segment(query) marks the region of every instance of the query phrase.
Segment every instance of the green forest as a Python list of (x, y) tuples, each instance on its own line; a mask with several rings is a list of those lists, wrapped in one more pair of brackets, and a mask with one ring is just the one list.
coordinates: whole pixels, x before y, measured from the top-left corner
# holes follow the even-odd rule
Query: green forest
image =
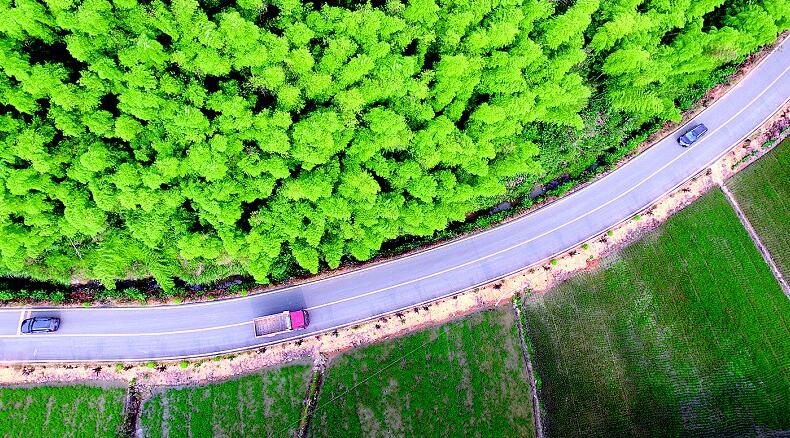
[(111, 289), (115, 280), (152, 276), (167, 291), (177, 278), (200, 284), (233, 274), (251, 275), (257, 282), (279, 281), (294, 271), (312, 272), (374, 257), (384, 243), (404, 236), (430, 236), (475, 212), (559, 177), (577, 177), (596, 162), (611, 162), (624, 155), (664, 121), (674, 120), (709, 87), (725, 79), (743, 59), (790, 27), (790, 3), (786, 0), (471, 0), (270, 0), (0, 0), (0, 275), (61, 282), (97, 280)]

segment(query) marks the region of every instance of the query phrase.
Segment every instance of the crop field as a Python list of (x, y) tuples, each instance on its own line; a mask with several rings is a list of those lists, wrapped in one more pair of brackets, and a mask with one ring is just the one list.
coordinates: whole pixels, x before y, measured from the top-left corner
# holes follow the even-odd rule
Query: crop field
[(786, 140), (772, 151), (732, 178), (728, 183), (736, 197), (740, 206), (755, 229), (785, 278), (790, 276), (790, 140)]
[(126, 388), (104, 388), (80, 385), (71, 386), (24, 388), (0, 388), (0, 437), (116, 437), (121, 429), (123, 422), (123, 408)]
[(666, 225), (602, 264), (600, 270), (574, 278), (544, 296), (535, 296), (526, 305), (530, 336), (535, 347), (536, 371), (542, 380), (541, 397), (547, 434), (553, 437), (586, 436), (746, 436), (790, 429), (790, 304), (721, 192), (715, 190), (671, 219)]
[(311, 373), (311, 367), (306, 365), (290, 365), (219, 383), (199, 386), (166, 389), (154, 395), (144, 402), (140, 419), (144, 437), (159, 437), (248, 436), (253, 437), (294, 436), (298, 426), (303, 398), (306, 392)]
[(311, 424), (312, 437), (398, 436), (534, 436), (528, 381), (520, 351), (517, 331), (511, 311), (505, 309), (478, 313), (467, 318), (383, 343), (369, 346), (346, 354), (331, 363), (324, 378), (324, 384)]

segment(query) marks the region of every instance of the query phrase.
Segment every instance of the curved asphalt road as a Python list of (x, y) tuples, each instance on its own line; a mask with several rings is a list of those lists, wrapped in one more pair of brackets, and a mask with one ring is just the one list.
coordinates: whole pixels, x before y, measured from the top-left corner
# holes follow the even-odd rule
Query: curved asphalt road
[[(0, 362), (159, 360), (199, 356), (242, 350), (330, 330), (437, 299), (490, 281), (544, 260), (566, 250), (628, 218), (709, 165), (760, 125), (790, 98), (790, 40), (786, 40), (740, 84), (689, 123), (704, 123), (711, 129), (701, 141), (686, 150), (678, 146), (674, 133), (612, 173), (579, 191), (515, 221), (426, 251), (322, 280), (242, 298), (178, 306), (106, 308), (0, 309)], [(308, 308), (312, 323), (307, 330), (266, 338), (255, 339), (251, 320), (258, 316), (297, 308)], [(32, 314), (60, 316), (63, 322), (58, 333), (39, 335), (18, 335), (20, 320)]]

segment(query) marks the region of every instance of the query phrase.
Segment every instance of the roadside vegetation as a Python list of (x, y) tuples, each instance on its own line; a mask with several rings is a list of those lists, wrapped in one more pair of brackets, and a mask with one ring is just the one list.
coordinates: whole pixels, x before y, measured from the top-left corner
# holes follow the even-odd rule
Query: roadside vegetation
[(331, 362), (324, 376), (324, 382), (312, 420), (311, 435), (317, 437), (398, 436), (487, 436), (494, 435), (531, 437), (535, 435), (528, 380), (521, 354), (517, 330), (512, 312), (508, 308), (478, 313), (464, 319), (349, 352)]
[(140, 421), (144, 437), (175, 437), (224, 436), (276, 437), (295, 436), (298, 429), (302, 405), (310, 380), (311, 367), (306, 365), (288, 365), (235, 379), (207, 385), (160, 389), (143, 403)]
[(790, 140), (786, 140), (772, 151), (726, 182), (735, 195), (739, 205), (758, 234), (785, 279), (790, 279), (790, 183)]
[(123, 411), (126, 388), (107, 388), (79, 385), (73, 386), (48, 386), (24, 388), (0, 388), (0, 437), (102, 437), (115, 438), (121, 433), (123, 426)]
[(177, 277), (189, 283), (207, 283), (235, 274), (250, 275), (262, 283), (376, 256), (383, 243), (407, 236), (428, 236), (504, 199), (522, 196), (537, 183), (575, 178), (628, 152), (664, 121), (680, 119), (680, 111), (733, 71), (736, 64), (790, 26), (790, 7), (785, 0), (713, 0), (669, 3), (616, 0), (473, 2), (423, 0), (379, 2), (377, 7), (356, 2), (137, 0), (42, 1), (20, 0), (0, 4), (0, 274), (61, 282), (97, 280), (112, 290), (117, 279), (153, 276), (162, 288), (172, 291)]
[[(790, 429), (790, 304), (721, 192), (716, 189), (671, 218), (666, 224), (616, 255), (604, 260), (598, 270), (574, 278), (543, 295), (530, 295), (524, 302), (521, 322), (509, 307), (483, 311), (455, 321), (381, 343), (360, 347), (332, 359), (321, 374), (313, 374), (311, 366), (297, 363), (217, 383), (193, 386), (154, 388), (142, 404), (137, 428), (143, 437), (235, 436), (286, 436), (345, 437), (393, 435), (412, 436), (536, 436), (533, 402), (523, 348), (530, 352), (545, 436), (733, 436), (766, 435)], [(0, 388), (0, 436), (114, 436), (122, 432), (125, 389), (81, 386)], [(517, 324), (526, 329), (526, 341), (522, 346)]]
[(790, 304), (721, 192), (717, 189), (670, 219), (667, 224), (603, 263), (598, 271), (576, 277), (544, 295), (531, 298), (525, 305), (530, 337), (535, 349), (533, 358), (541, 383), (540, 398), (546, 413), (544, 426), (547, 436), (737, 436), (766, 435), (790, 428)]

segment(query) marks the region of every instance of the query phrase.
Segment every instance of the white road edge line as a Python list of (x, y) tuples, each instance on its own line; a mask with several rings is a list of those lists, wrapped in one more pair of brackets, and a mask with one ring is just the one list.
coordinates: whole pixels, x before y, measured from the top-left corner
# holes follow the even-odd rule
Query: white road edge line
[(62, 333), (38, 334), (23, 335), (18, 333), (17, 335), (0, 335), (0, 339), (7, 338), (22, 338), (26, 339), (33, 338), (49, 338), (74, 337), (125, 337), (148, 336), (160, 336), (180, 334), (219, 330), (253, 324), (252, 320), (243, 322), (219, 326), (190, 329), (176, 331), (162, 332), (123, 333)]
[(499, 255), (530, 243), (587, 217), (624, 197), (629, 194), (696, 148), (700, 148), (704, 141), (710, 139), (718, 131), (722, 129), (733, 120), (748, 109), (767, 92), (777, 82), (790, 70), (790, 65), (758, 95), (749, 102), (740, 110), (720, 125), (692, 147), (687, 148), (670, 161), (622, 193), (597, 207), (573, 219), (535, 236), (511, 246), (464, 263), (395, 285), (388, 286), (377, 290), (308, 308), (306, 310), (312, 310), (350, 301), (417, 282), (453, 271)]
[[(216, 356), (250, 350), (267, 346), (276, 345), (298, 339), (304, 336), (297, 335), (279, 339), (273, 342), (267, 342), (208, 353), (200, 353), (188, 355), (123, 359), (100, 359), (90, 360), (90, 362), (116, 362), (120, 360), (139, 362), (153, 360), (165, 361), (183, 359), (189, 359)], [(729, 152), (769, 119), (790, 100), (788, 99), (775, 111), (767, 116), (751, 131), (742, 137), (732, 145), (711, 160), (696, 173), (665, 192), (655, 200), (637, 209), (615, 225), (627, 221), (635, 213), (643, 210), (684, 184), (696, 175), (703, 171)], [(529, 267), (527, 266), (503, 275), (495, 279), (491, 279), (466, 288), (460, 291), (455, 291), (417, 303), (388, 312), (387, 315), (449, 297), (456, 294), (511, 275)], [(31, 363), (49, 363), (53, 362), (66, 363), (73, 363), (86, 362), (86, 360), (33, 360), (0, 360), (0, 364)], [(376, 315), (367, 318), (349, 323), (329, 327), (317, 332), (310, 333), (310, 335), (317, 335), (356, 324), (363, 323), (378, 318), (384, 315)], [(579, 244), (576, 243), (542, 260), (556, 256)], [(589, 237), (588, 239), (594, 238), (602, 232)], [(17, 336), (2, 336), (13, 338)], [(529, 266), (534, 266), (540, 263), (539, 262)], [(196, 330), (210, 330), (210, 328)], [(242, 325), (246, 323), (234, 324), (235, 325)], [(788, 70), (786, 69), (779, 78)]]
[[(252, 350), (258, 348), (277, 345), (302, 338), (302, 336), (291, 336), (267, 343), (266, 342), (247, 346), (207, 353), (198, 353), (189, 355), (127, 359), (123, 360), (138, 362), (154, 360), (166, 361), (184, 359), (190, 359), (217, 356)], [(393, 310), (385, 314), (373, 316), (352, 322), (329, 327), (309, 334), (314, 336), (350, 326), (367, 322), (386, 315), (390, 315), (414, 307), (437, 301), (511, 275), (529, 267), (528, 266), (505, 274), (497, 278), (473, 285), (462, 290), (449, 293)], [(696, 173), (665, 192), (655, 200), (637, 209), (615, 225), (622, 223), (630, 219), (632, 215), (647, 208), (655, 202), (672, 192), (703, 171), (729, 152), (736, 146), (744, 141), (754, 130), (752, 130), (736, 142), (729, 148), (711, 160)], [(72, 362), (76, 363), (85, 362), (85, 360), (59, 361), (46, 360), (18, 361), (0, 360), (0, 364), (10, 364), (22, 362), (37, 363), (64, 362)], [(762, 120), (756, 129), (776, 114), (790, 99), (788, 99), (775, 111)], [(576, 243), (550, 256), (546, 260), (565, 252), (577, 245)], [(112, 362), (118, 360), (93, 360), (100, 362)], [(599, 233), (588, 238), (589, 240), (603, 233)], [(530, 266), (536, 266), (539, 262)]]
[[(294, 285), (280, 287), (258, 294), (252, 294), (241, 297), (231, 297), (212, 301), (188, 303), (173, 305), (131, 306), (117, 307), (47, 307), (33, 308), (34, 311), (122, 311), (126, 310), (133, 311), (142, 309), (153, 310), (165, 310), (177, 308), (195, 307), (209, 305), (228, 300), (240, 300), (255, 299), (265, 294), (275, 293), (309, 284), (323, 282), (331, 279), (362, 272), (379, 267), (384, 264), (397, 262), (450, 245), (455, 244), (473, 237), (486, 234), (512, 225), (519, 220), (513, 220), (498, 225), (494, 227), (472, 233), (435, 246), (427, 249), (404, 255), (395, 259), (384, 261), (347, 272), (335, 274), (325, 278), (310, 280)], [(786, 37), (783, 41), (778, 42), (771, 52), (764, 57), (724, 95), (685, 123), (679, 126), (665, 137), (655, 142), (654, 145), (673, 135), (707, 112), (720, 105), (724, 105), (726, 97), (742, 85), (746, 78), (753, 75), (773, 53), (783, 51), (783, 44), (790, 44), (790, 37)], [(591, 184), (567, 196), (562, 197), (538, 209), (551, 208), (559, 205), (590, 187)], [(641, 159), (652, 146), (625, 163), (616, 169), (622, 169)], [(6, 312), (17, 311), (19, 307), (0, 307), (0, 313)], [(593, 182), (597, 183), (612, 176), (615, 172), (613, 171)], [(777, 77), (783, 76), (784, 72)], [(765, 94), (765, 89), (761, 95)]]
[[(293, 336), (286, 338), (280, 339), (270, 343), (263, 343), (215, 352), (177, 356), (146, 358), (123, 359), (123, 360), (140, 361), (155, 359), (156, 360), (170, 360), (214, 356), (258, 348), (264, 346), (275, 345), (297, 339), (303, 336)], [(775, 115), (778, 110), (788, 102), (786, 99), (785, 102), (775, 111), (762, 120), (755, 128), (709, 162), (693, 175), (678, 184), (674, 187), (668, 190), (660, 196), (646, 205), (639, 208), (636, 212), (643, 210), (653, 203), (675, 190), (694, 176), (707, 168), (729, 152), (769, 119)], [(710, 133), (711, 135), (742, 113), (758, 99), (764, 95), (770, 87), (783, 77), (790, 68), (788, 67), (761, 92), (757, 97), (753, 99), (736, 114), (718, 127), (714, 131)], [(490, 279), (481, 284), (474, 285), (459, 291), (454, 291), (444, 295), (432, 298), (428, 300), (419, 303), (411, 304), (409, 306), (394, 310), (385, 314), (391, 314), (406, 309), (448, 297), (484, 284), (498, 279)], [(340, 328), (368, 321), (382, 316), (382, 314), (349, 323), (327, 328), (318, 332), (310, 333), (310, 335), (316, 335)], [(242, 325), (252, 323), (250, 321), (224, 326), (186, 330), (178, 332), (169, 332), (171, 333), (194, 332), (219, 329)], [(0, 364), (27, 362), (25, 363), (35, 363), (54, 362), (51, 360), (27, 360), (23, 361), (13, 360), (0, 360)], [(57, 360), (56, 362), (85, 362), (85, 360)], [(578, 243), (575, 244), (554, 254), (553, 256), (560, 254), (577, 245)], [(96, 310), (100, 309), (113, 310), (125, 309), (123, 308), (96, 308), (83, 310)], [(499, 277), (502, 278), (529, 267), (527, 266)], [(4, 309), (0, 309), (0, 312), (5, 311), (19, 311), (19, 308), (8, 308)], [(615, 225), (626, 221), (630, 219), (631, 213), (622, 220), (616, 223)], [(119, 359), (113, 360), (100, 359), (93, 361), (104, 362), (109, 362), (116, 361)], [(70, 334), (68, 335), (56, 335), (59, 336), (87, 336), (78, 334)], [(133, 310), (145, 309), (145, 307), (125, 308)], [(150, 307), (150, 309), (157, 308), (170, 308), (170, 306), (160, 306), (156, 307)], [(52, 310), (71, 310), (68, 308), (52, 308)], [(13, 335), (5, 335), (0, 337), (11, 338), (18, 337)], [(30, 309), (37, 311), (44, 311), (48, 308), (41, 308), (39, 309)], [(145, 334), (140, 333), (132, 335), (159, 335), (157, 334)], [(663, 167), (652, 174), (650, 178), (663, 169)], [(599, 233), (589, 237), (587, 240), (601, 234)], [(195, 303), (198, 304), (212, 304), (211, 301), (206, 303)], [(129, 334), (118, 334), (117, 336), (127, 336)], [(668, 165), (675, 161), (680, 157), (676, 157)], [(541, 262), (537, 262), (529, 266), (535, 266)], [(760, 61), (760, 65), (767, 58), (767, 57)], [(27, 335), (34, 337), (43, 335)], [(116, 336), (115, 334), (107, 334), (110, 336)], [(645, 181), (644, 180), (638, 184), (640, 185)], [(681, 156), (689, 151), (685, 151)], [(371, 268), (365, 268), (361, 270), (370, 269)], [(751, 73), (758, 69), (755, 68)], [(347, 300), (339, 300), (342, 302)], [(704, 138), (700, 143), (705, 140)]]

